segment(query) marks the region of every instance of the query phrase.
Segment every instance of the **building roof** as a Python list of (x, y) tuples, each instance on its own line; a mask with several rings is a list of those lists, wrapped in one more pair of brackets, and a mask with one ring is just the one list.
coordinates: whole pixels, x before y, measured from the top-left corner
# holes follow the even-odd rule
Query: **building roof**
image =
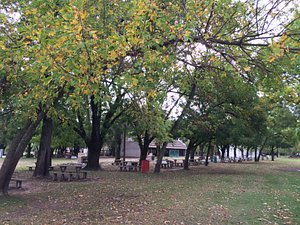
[[(186, 150), (187, 148), (187, 147), (182, 141), (178, 140), (174, 140), (173, 142), (168, 143), (166, 149), (171, 149)], [(155, 141), (152, 141), (149, 146), (149, 148), (156, 148), (156, 146)]]

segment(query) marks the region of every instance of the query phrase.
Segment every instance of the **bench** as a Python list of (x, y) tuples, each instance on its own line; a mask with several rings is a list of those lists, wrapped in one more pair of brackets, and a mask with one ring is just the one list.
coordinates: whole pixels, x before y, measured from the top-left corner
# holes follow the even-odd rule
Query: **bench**
[[(28, 166), (28, 169), (29, 171), (33, 171), (35, 168), (35, 166)], [(54, 166), (49, 166), (49, 171), (53, 171), (54, 170)]]
[(22, 187), (22, 180), (17, 178), (11, 178), (10, 182), (11, 181), (12, 182), (13, 180), (16, 184), (16, 188), (18, 188), (18, 189)]
[(176, 160), (175, 165), (175, 167), (183, 167), (184, 164), (182, 160), (182, 162), (177, 162)]
[(192, 166), (198, 166), (199, 164), (200, 163), (196, 160), (192, 159), (189, 160), (189, 165)]

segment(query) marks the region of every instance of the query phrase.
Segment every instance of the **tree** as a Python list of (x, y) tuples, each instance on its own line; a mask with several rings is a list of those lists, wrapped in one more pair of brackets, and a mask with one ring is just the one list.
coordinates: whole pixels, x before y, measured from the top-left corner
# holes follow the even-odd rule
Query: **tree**
[(45, 116), (43, 119), (43, 123), (42, 128), (40, 143), (36, 165), (33, 176), (38, 177), (45, 177), (49, 176), (49, 166), (51, 166), (51, 144), (53, 127), (53, 123), (52, 119)]

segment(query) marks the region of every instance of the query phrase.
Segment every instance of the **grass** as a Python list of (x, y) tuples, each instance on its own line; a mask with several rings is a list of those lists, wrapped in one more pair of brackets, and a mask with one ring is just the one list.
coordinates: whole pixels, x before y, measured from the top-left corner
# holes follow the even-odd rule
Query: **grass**
[[(122, 173), (111, 167), (108, 163), (103, 165), (104, 171), (89, 172), (90, 179), (85, 182), (58, 182), (35, 180), (31, 179), (26, 183), (23, 191), (13, 191), (10, 197), (0, 199), (0, 224), (150, 224), (276, 224), (300, 224), (300, 171), (300, 159), (279, 158), (275, 162), (263, 161), (258, 163), (224, 164), (211, 164), (207, 167), (202, 166), (192, 167), (189, 171), (177, 170), (163, 170), (161, 174)], [(18, 167), (19, 176), (28, 176), (28, 172), (24, 168), (34, 162), (22, 159)], [(62, 163), (62, 161), (55, 161), (54, 164)]]

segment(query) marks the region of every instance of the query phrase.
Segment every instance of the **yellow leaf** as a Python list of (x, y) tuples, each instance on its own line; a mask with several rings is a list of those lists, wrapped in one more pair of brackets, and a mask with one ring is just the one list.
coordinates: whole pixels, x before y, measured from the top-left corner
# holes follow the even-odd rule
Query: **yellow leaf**
[(67, 39), (67, 37), (63, 36), (64, 37), (60, 37), (57, 41), (56, 44), (59, 46), (63, 44)]
[(0, 49), (5, 50), (6, 48), (4, 42), (1, 41), (0, 44)]
[(214, 56), (212, 56), (210, 59), (210, 61), (214, 62), (218, 59)]
[(41, 73), (44, 73), (47, 69), (47, 67), (46, 66), (42, 66), (41, 71)]
[(138, 82), (139, 81), (135, 78), (133, 78), (131, 84), (133, 87), (137, 86)]
[(86, 18), (87, 14), (87, 12), (79, 12), (79, 14), (80, 18), (84, 20)]
[(61, 62), (63, 60), (63, 56), (62, 55), (58, 55), (55, 59), (57, 62)]
[(276, 56), (270, 56), (269, 58), (269, 62), (272, 62), (276, 60)]
[(245, 67), (244, 69), (246, 72), (251, 71), (251, 68), (249, 67)]
[(154, 90), (150, 90), (148, 94), (149, 97), (155, 97), (156, 96), (156, 92)]

